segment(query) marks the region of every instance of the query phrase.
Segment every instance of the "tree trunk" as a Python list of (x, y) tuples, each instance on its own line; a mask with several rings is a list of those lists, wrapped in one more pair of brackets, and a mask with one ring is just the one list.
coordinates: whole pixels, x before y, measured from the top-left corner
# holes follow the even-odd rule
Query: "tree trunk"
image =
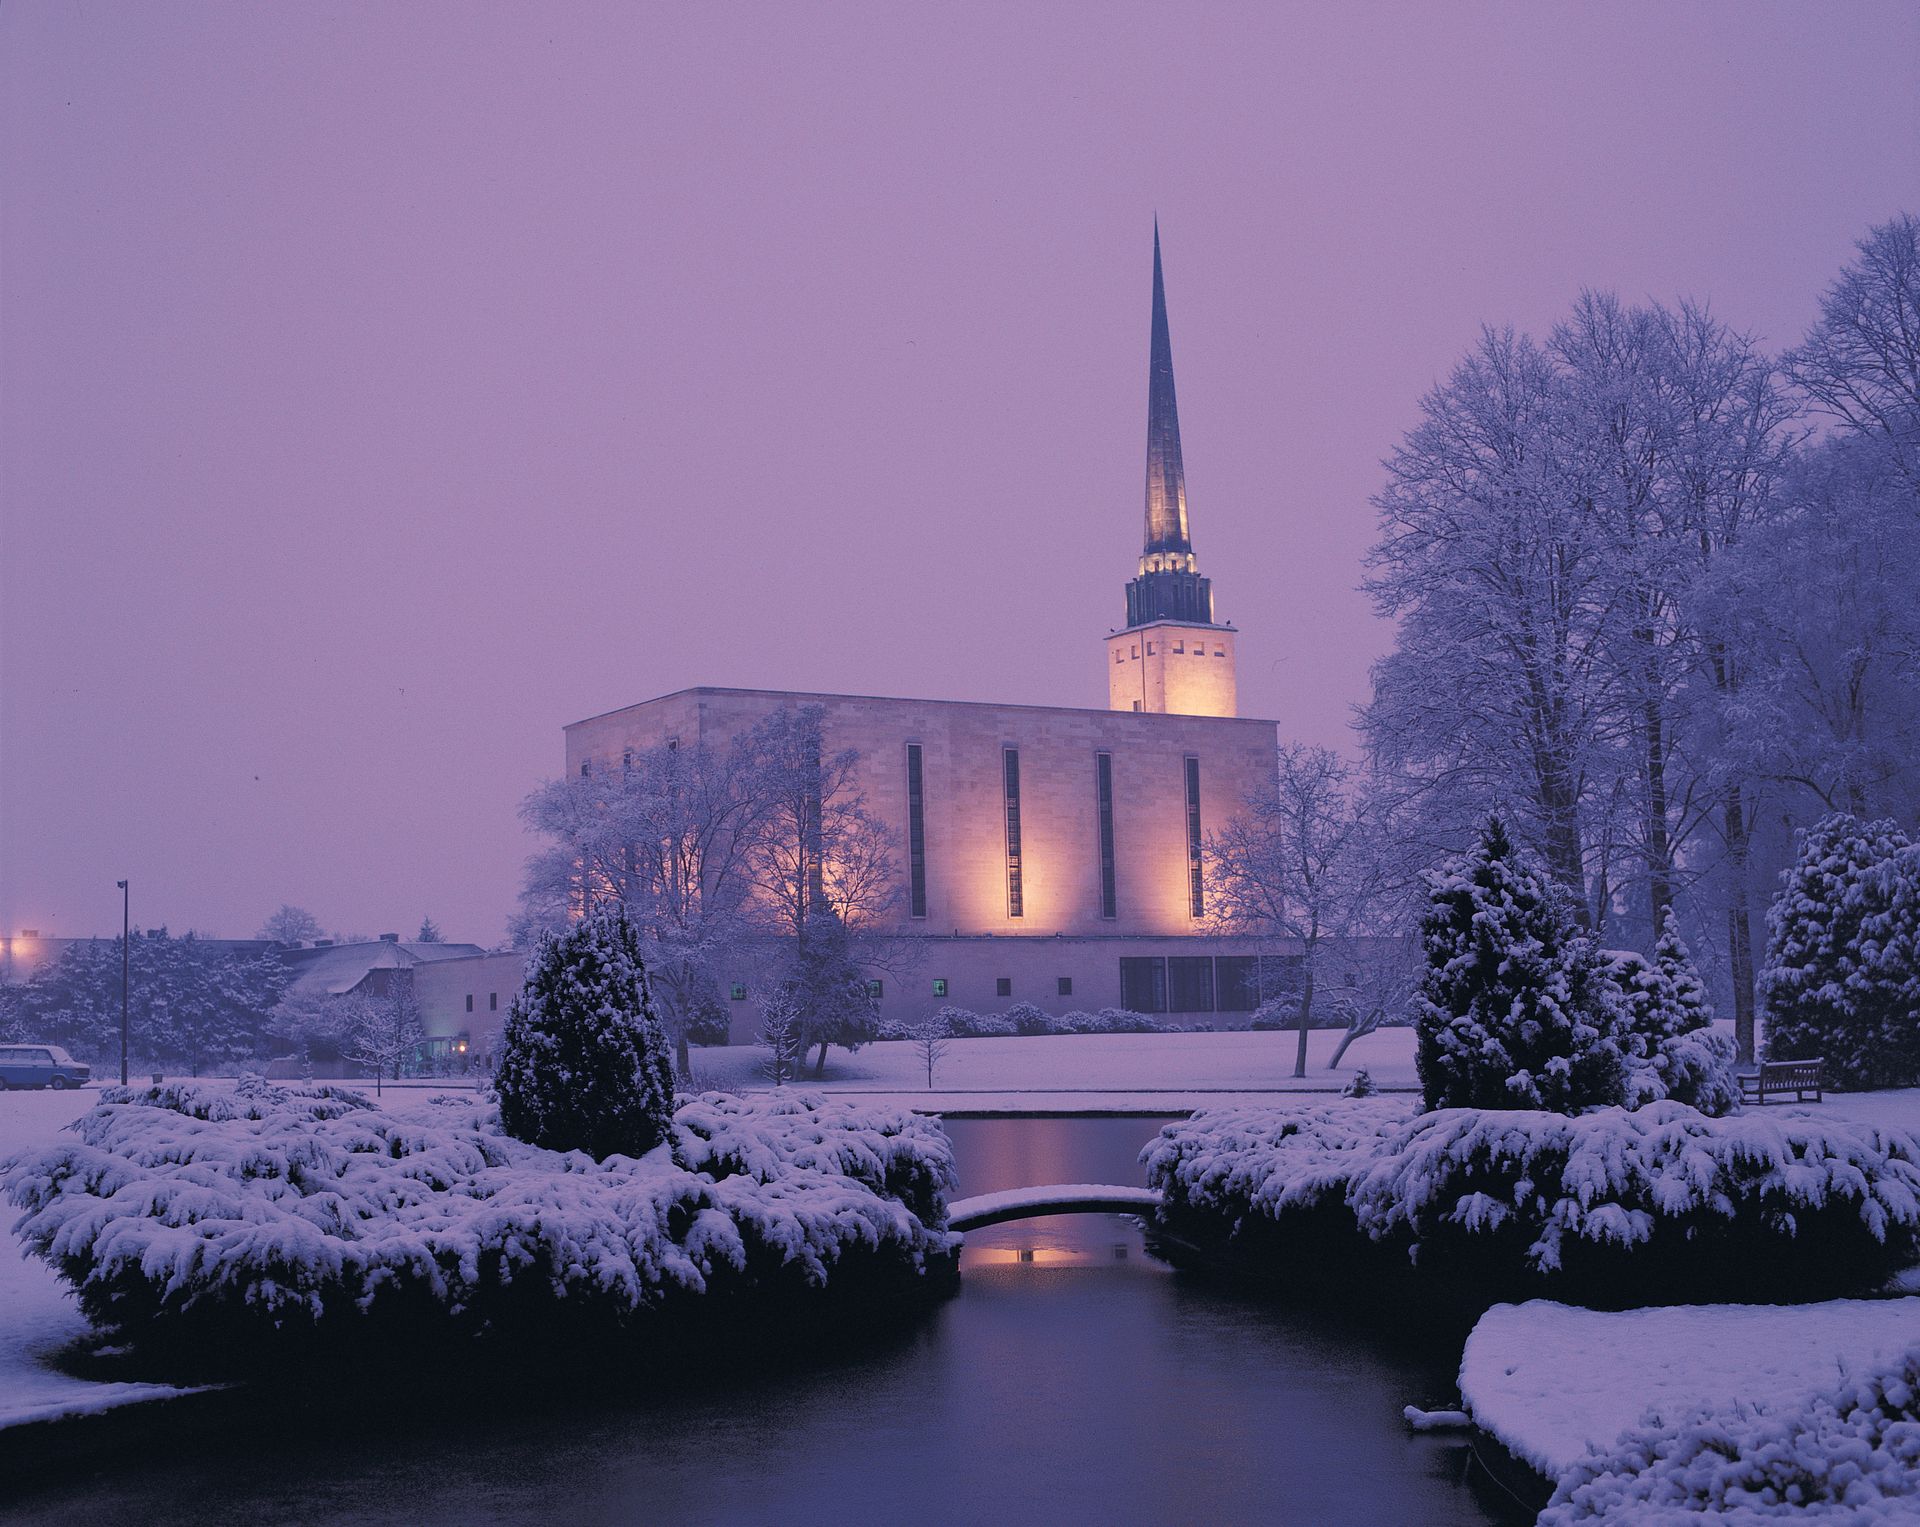
[(1296, 1058), (1293, 1075), (1296, 1079), (1306, 1077), (1311, 1014), (1311, 1007), (1314, 989), (1313, 959), (1311, 950), (1309, 950), (1304, 973), (1302, 1000), (1300, 1012)]
[(1648, 791), (1646, 830), (1646, 845), (1651, 926), (1656, 936), (1672, 903), (1672, 870), (1668, 812), (1669, 806), (1664, 764), (1664, 727), (1658, 699), (1650, 695), (1644, 705), (1645, 743), (1645, 768)]
[(1756, 997), (1748, 887), (1750, 845), (1741, 790), (1737, 783), (1728, 787), (1724, 809), (1724, 824), (1730, 862), (1730, 888), (1728, 908), (1729, 961), (1734, 1003), (1734, 1017), (1738, 1058), (1743, 1063), (1750, 1063), (1756, 1058)]
[(819, 1078), (824, 1077), (824, 1072), (829, 1044), (827, 1040), (822, 1039), (814, 1068), (814, 1077)]
[(679, 1076), (684, 1080), (691, 1080), (689, 1043), (684, 1029), (676, 1034), (675, 1043), (675, 1058)]

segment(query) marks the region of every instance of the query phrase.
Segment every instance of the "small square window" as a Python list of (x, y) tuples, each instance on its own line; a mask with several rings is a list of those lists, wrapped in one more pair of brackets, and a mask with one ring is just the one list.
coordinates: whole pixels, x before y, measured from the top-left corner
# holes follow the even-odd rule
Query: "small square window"
[(745, 983), (731, 983), (729, 994), (731, 1001), (744, 1001), (747, 996), (747, 989)]
[(498, 992), (489, 993), (489, 1011), (498, 1011)]
[(882, 998), (884, 994), (883, 980), (878, 979), (871, 979), (866, 982), (867, 995), (872, 999), (877, 1000)]
[(1176, 641), (1173, 645), (1172, 651), (1176, 654), (1184, 654), (1185, 650), (1183, 641)]
[(474, 994), (468, 993), (465, 999), (465, 1010), (470, 1013), (474, 1011)]
[(997, 977), (996, 982), (996, 995), (1000, 997), (1008, 997), (1012, 995), (1012, 982), (1010, 977)]
[(1117, 665), (1124, 662), (1125, 656), (1119, 649), (1115, 649), (1114, 656), (1114, 660)]
[(588, 777), (590, 774), (590, 761), (583, 759), (580, 765), (579, 771), (580, 777)]
[(1057, 994), (1061, 996), (1071, 996), (1073, 992), (1073, 979), (1069, 976), (1059, 976), (1057, 980)]
[(932, 978), (932, 995), (936, 997), (944, 997), (948, 995), (949, 987), (947, 978)]
[(1213, 655), (1217, 658), (1224, 658), (1225, 654), (1224, 649), (1219, 647), (1215, 647)]

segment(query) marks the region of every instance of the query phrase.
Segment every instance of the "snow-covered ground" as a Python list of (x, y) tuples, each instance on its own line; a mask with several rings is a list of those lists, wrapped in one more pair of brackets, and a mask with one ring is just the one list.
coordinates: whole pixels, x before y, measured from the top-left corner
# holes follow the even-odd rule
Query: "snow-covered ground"
[[(1298, 1034), (1287, 1031), (953, 1039), (936, 1067), (932, 1090), (915, 1043), (884, 1040), (851, 1053), (831, 1049), (825, 1078), (813, 1077), (810, 1056), (799, 1083), (808, 1090), (832, 1093), (877, 1092), (924, 1099), (930, 1090), (946, 1097), (988, 1092), (1077, 1094), (1128, 1093), (1337, 1092), (1362, 1068), (1382, 1089), (1417, 1090), (1414, 1038), (1411, 1028), (1382, 1029), (1353, 1043), (1336, 1071), (1327, 1067), (1344, 1031), (1319, 1029), (1310, 1033), (1307, 1075), (1292, 1077)], [(753, 1091), (770, 1085), (762, 1071), (767, 1054), (759, 1045), (695, 1050), (692, 1065), (700, 1086)]]
[(1459, 1379), (1463, 1400), (1475, 1423), (1551, 1480), (1590, 1451), (1604, 1451), (1651, 1412), (1673, 1421), (1699, 1407), (1758, 1402), (1776, 1410), (1794, 1408), (1844, 1378), (1886, 1365), (1920, 1341), (1920, 1297), (1886, 1300), (1842, 1300), (1791, 1306), (1698, 1305), (1602, 1312), (1545, 1301), (1495, 1306), (1481, 1318), (1467, 1340)]
[[(130, 1403), (175, 1397), (188, 1391), (152, 1384), (94, 1382), (68, 1375), (52, 1364), (51, 1358), (87, 1334), (88, 1327), (72, 1295), (43, 1261), (21, 1256), (21, 1243), (10, 1231), (16, 1215), (10, 1205), (0, 1204), (0, 1219), (8, 1228), (0, 1238), (0, 1427), (103, 1410)], [(0, 1164), (20, 1149), (53, 1143), (60, 1129), (93, 1106), (100, 1094), (91, 1089), (75, 1092), (0, 1092)]]

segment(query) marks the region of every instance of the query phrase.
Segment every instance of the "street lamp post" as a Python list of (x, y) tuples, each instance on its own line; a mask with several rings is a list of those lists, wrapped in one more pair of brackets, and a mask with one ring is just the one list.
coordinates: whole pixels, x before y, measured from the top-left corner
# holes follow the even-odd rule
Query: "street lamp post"
[(122, 879), (115, 884), (123, 893), (123, 960), (122, 1009), (120, 1029), (120, 1079), (122, 1087), (129, 1084), (128, 1046), (129, 1034), (130, 978), (130, 902), (129, 881)]

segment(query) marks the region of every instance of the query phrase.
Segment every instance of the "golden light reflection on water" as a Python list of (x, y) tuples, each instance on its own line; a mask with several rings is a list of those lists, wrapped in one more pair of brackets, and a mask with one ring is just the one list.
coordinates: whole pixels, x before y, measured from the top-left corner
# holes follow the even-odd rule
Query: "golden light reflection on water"
[(966, 1247), (962, 1265), (989, 1266), (1059, 1266), (1107, 1264), (1127, 1260), (1133, 1255), (1132, 1249), (1123, 1242), (1104, 1247), (1035, 1246), (1016, 1246)]

